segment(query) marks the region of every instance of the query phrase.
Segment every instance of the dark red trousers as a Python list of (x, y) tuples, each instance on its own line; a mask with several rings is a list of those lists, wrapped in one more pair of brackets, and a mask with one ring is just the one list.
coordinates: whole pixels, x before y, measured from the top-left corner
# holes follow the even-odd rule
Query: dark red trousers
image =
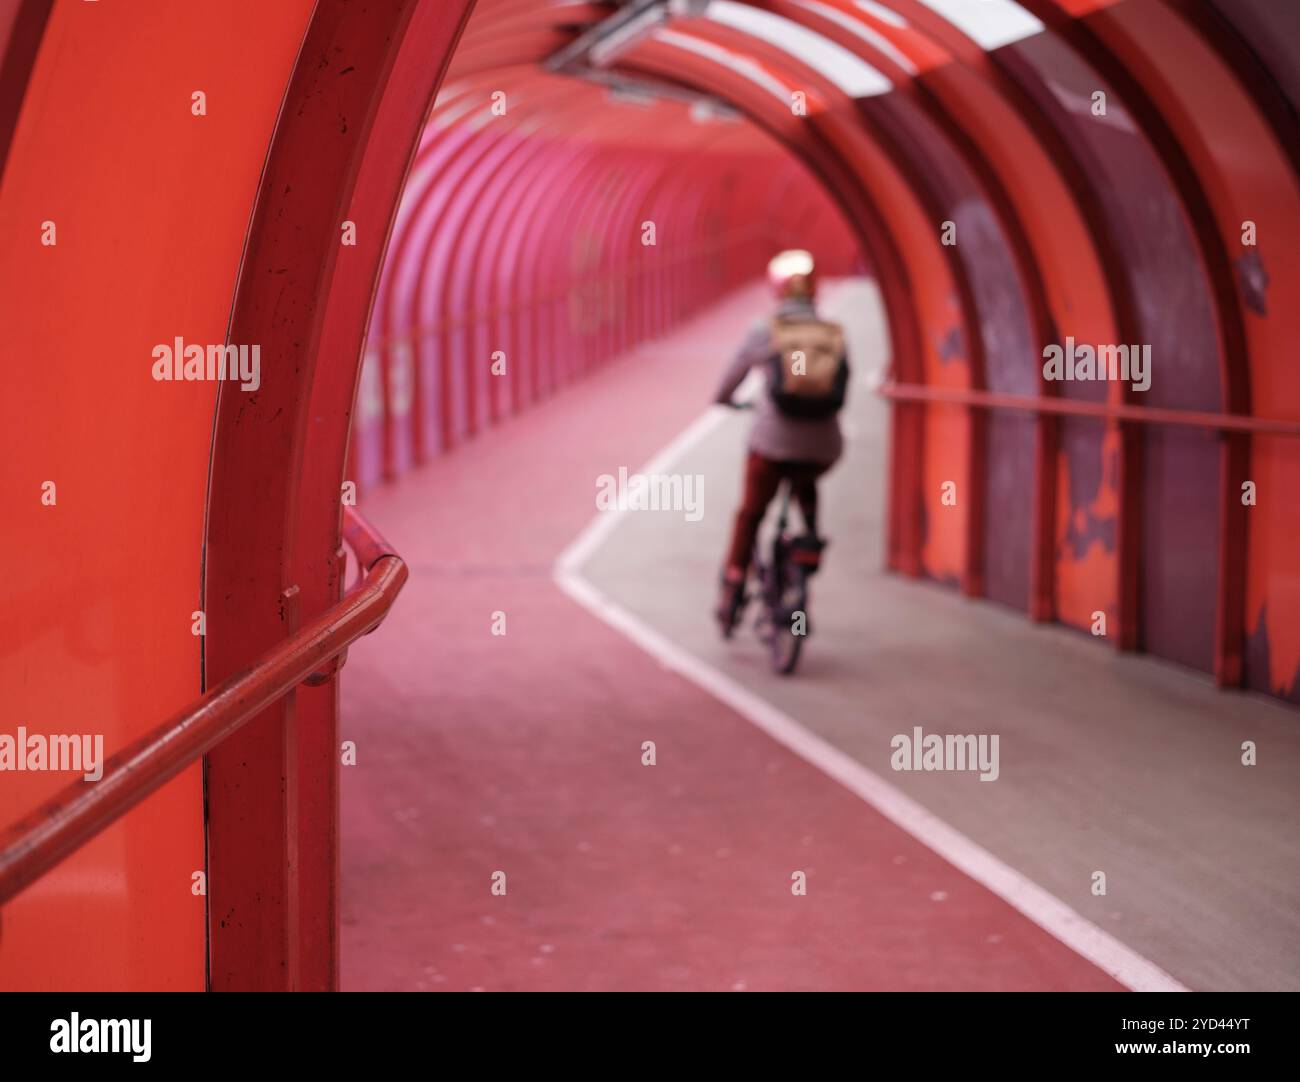
[(751, 561), (758, 531), (767, 508), (777, 492), (782, 480), (789, 479), (809, 533), (816, 534), (817, 493), (816, 480), (829, 468), (828, 464), (803, 461), (780, 461), (768, 459), (751, 452), (746, 461), (743, 498), (735, 517), (731, 543), (726, 562), (726, 569), (747, 571)]

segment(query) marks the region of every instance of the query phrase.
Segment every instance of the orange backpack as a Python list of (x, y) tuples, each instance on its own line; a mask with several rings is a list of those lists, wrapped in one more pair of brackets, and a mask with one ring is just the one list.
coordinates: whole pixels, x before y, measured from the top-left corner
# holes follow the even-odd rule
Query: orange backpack
[(847, 387), (848, 371), (843, 329), (838, 323), (813, 318), (783, 319), (775, 316), (770, 325), (775, 350), (769, 364), (768, 390), (779, 410), (787, 416), (798, 418), (820, 418), (833, 415), (843, 407)]

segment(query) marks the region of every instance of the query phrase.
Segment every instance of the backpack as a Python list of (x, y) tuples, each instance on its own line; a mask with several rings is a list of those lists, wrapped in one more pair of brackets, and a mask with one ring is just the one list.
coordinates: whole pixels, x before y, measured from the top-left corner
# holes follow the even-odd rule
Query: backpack
[(778, 319), (771, 321), (771, 334), (775, 349), (768, 363), (768, 392), (781, 413), (792, 418), (815, 419), (833, 416), (844, 404), (848, 379), (848, 365), (845, 351), (843, 329), (839, 324), (814, 318)]

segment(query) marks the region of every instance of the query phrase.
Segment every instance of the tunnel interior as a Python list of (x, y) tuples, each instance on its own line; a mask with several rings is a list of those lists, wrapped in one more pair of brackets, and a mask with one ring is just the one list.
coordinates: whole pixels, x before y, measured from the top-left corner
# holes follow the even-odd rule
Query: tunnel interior
[[(628, 3), (402, 0), (372, 11), (334, 0), (138, 6), (7, 0), (0, 4), (0, 274), (7, 356), (22, 373), (0, 398), (7, 521), (0, 538), (5, 565), (0, 681), (14, 724), (79, 733), (90, 716), (110, 747), (121, 747), (236, 674), (339, 598), (348, 579), (339, 526), (344, 508), (512, 423), (754, 282), (774, 250), (809, 247), (827, 278), (870, 277), (878, 287), (887, 335), (884, 557), (890, 571), (1092, 636), (1095, 648), (1145, 653), (1234, 688), (1300, 704), (1299, 373), (1294, 362), (1300, 296), (1300, 7), (1261, 0), (640, 0)], [(337, 980), (337, 904), (337, 859), (338, 682), (298, 688), (5, 906), (0, 968), (6, 986), (326, 987)], [(260, 385), (250, 395), (227, 383), (156, 375), (157, 351), (224, 343), (260, 346)], [(58, 775), (26, 772), (0, 788), (0, 821), (16, 821), (60, 789)], [(41, 946), (53, 925), (84, 931), (53, 958)], [(295, 936), (334, 947), (283, 957)], [(211, 893), (189, 892), (202, 869)]]

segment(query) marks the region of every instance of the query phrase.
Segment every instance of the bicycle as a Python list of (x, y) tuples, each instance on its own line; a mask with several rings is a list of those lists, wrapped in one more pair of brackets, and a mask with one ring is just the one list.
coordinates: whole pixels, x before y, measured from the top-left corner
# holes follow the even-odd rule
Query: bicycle
[(791, 536), (787, 533), (792, 484), (786, 480), (781, 482), (780, 508), (769, 561), (765, 563), (756, 551), (751, 575), (758, 587), (758, 592), (750, 595), (748, 580), (735, 594), (728, 620), (722, 623), (723, 638), (730, 639), (743, 617), (745, 607), (752, 598), (763, 602), (753, 628), (768, 649), (770, 663), (774, 672), (784, 676), (792, 673), (797, 665), (804, 640), (811, 630), (808, 609), (808, 579), (818, 569), (825, 542), (810, 534)]

